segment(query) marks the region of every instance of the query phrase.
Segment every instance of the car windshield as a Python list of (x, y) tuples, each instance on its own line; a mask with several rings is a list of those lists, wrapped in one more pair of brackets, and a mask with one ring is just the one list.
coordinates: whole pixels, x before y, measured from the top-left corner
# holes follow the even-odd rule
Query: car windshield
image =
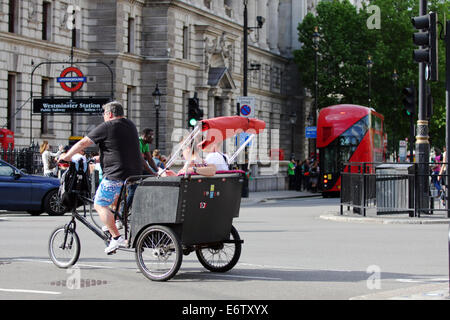
[(11, 176), (15, 174), (15, 173), (19, 173), (25, 175), (26, 175), (26, 173), (12, 166), (5, 162), (1, 161), (0, 162), (0, 176)]

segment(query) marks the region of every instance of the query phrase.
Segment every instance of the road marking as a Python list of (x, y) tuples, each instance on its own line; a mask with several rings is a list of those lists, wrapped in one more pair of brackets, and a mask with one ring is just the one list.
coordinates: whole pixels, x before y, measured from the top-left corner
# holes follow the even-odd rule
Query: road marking
[[(78, 263), (73, 267), (84, 267), (89, 268), (108, 269), (112, 269), (121, 270), (121, 269), (125, 270), (132, 269), (137, 269), (135, 268), (119, 267), (100, 265), (94, 265), (88, 264)], [(14, 261), (31, 262), (36, 262), (49, 264), (53, 264), (54, 263), (50, 260), (32, 259), (20, 258), (16, 258), (18, 259), (10, 259)], [(110, 263), (114, 263), (114, 261), (110, 261), (112, 262), (107, 262)]]
[(45, 291), (34, 290), (18, 289), (6, 289), (0, 288), (0, 291), (5, 292), (22, 293), (26, 293), (43, 294), (57, 295), (61, 294), (61, 292)]
[(412, 283), (424, 283), (441, 282), (447, 282), (449, 281), (448, 278), (434, 278), (429, 279), (425, 278), (423, 279), (396, 279), (397, 282)]

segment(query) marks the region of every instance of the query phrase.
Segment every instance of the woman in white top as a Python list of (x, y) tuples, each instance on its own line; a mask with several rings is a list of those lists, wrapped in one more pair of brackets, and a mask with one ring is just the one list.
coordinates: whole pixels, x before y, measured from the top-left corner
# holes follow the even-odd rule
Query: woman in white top
[(214, 143), (207, 147), (205, 151), (206, 151), (210, 153), (206, 156), (205, 161), (207, 164), (210, 164), (215, 166), (217, 171), (225, 171), (229, 170), (228, 160), (228, 156), (220, 152), (221, 147), (222, 143)]
[(42, 158), (44, 172), (44, 176), (51, 177), (57, 177), (57, 170), (58, 170), (56, 161), (53, 158), (53, 161), (51, 157), (55, 157), (56, 158), (61, 154), (63, 150), (63, 146), (59, 146), (59, 151), (55, 153), (50, 152), (49, 150), (49, 146), (48, 141), (44, 140), (41, 146), (40, 147), (40, 151)]

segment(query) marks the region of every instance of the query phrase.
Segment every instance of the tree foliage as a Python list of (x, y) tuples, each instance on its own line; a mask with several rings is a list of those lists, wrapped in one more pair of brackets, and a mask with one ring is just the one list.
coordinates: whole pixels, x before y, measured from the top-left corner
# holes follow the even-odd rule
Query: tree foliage
[[(415, 49), (411, 36), (416, 31), (411, 23), (411, 17), (419, 15), (418, 0), (373, 0), (369, 3), (380, 8), (380, 28), (369, 29), (367, 22), (373, 14), (365, 4), (359, 10), (347, 0), (320, 1), (316, 8), (316, 15), (309, 13), (298, 27), (299, 40), (302, 44), (301, 49), (294, 51), (294, 58), (299, 67), (303, 85), (314, 93), (314, 64), (315, 54), (312, 37), (316, 25), (321, 37), (318, 48), (318, 81), (319, 87), (318, 102), (319, 108), (339, 103), (350, 103), (368, 106), (369, 88), (369, 74), (367, 66), (368, 57), (370, 54), (373, 64), (370, 74), (371, 84), (371, 107), (384, 115), (390, 150), (394, 143), (398, 146), (398, 140), (409, 136), (409, 120), (403, 110), (401, 90), (413, 82), (417, 89), (418, 81), (418, 64), (413, 61), (411, 52)], [(434, 114), (430, 121), (430, 141), (438, 146), (443, 146), (445, 138), (445, 41), (439, 41), (439, 82), (431, 83), (432, 94), (434, 102)], [(428, 10), (438, 12), (439, 21), (443, 21), (445, 11), (449, 17), (450, 5), (444, 0), (429, 1)], [(397, 82), (392, 76), (395, 69), (398, 75)]]

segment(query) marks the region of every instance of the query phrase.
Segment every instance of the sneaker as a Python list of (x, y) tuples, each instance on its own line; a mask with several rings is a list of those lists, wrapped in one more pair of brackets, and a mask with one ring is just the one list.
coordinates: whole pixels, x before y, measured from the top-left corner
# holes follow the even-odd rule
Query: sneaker
[(111, 240), (108, 247), (106, 248), (105, 249), (105, 253), (109, 254), (116, 250), (120, 247), (125, 247), (127, 246), (127, 242), (121, 235), (117, 240), (111, 239)]
[[(116, 227), (118, 230), (123, 229), (123, 225), (121, 221), (120, 220), (116, 220), (115, 225), (116, 223)], [(109, 230), (107, 226), (103, 226), (102, 229), (103, 232), (109, 232)]]

